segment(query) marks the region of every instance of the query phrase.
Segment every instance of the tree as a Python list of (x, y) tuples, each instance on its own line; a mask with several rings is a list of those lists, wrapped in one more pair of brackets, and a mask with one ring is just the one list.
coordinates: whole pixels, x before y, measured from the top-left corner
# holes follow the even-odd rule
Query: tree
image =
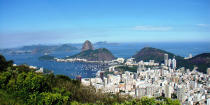
[(62, 95), (58, 93), (54, 93), (44, 92), (40, 94), (42, 99), (41, 100), (41, 104), (46, 105), (64, 105), (68, 103), (68, 98), (70, 97), (66, 96), (62, 96)]
[(6, 67), (12, 66), (13, 62), (12, 60), (8, 61), (6, 61), (5, 57), (1, 55), (0, 56), (0, 72), (3, 71), (4, 71), (8, 68)]
[(0, 74), (0, 88), (6, 88), (7, 83), (9, 82), (10, 78), (12, 75), (13, 74), (9, 71), (5, 72), (4, 72)]
[(16, 85), (17, 83), (17, 93), (18, 95), (26, 98), (27, 99), (29, 95), (37, 92), (40, 93), (48, 90), (49, 86), (46, 83), (44, 76), (40, 74), (36, 74), (35, 72), (31, 72), (27, 73), (23, 72), (24, 73), (19, 74), (17, 78)]

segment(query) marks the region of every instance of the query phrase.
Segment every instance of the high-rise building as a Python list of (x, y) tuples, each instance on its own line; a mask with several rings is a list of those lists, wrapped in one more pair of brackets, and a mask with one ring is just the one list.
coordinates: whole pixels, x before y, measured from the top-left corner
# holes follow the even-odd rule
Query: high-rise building
[(172, 86), (169, 85), (165, 85), (165, 97), (171, 98), (171, 94), (173, 93), (173, 90)]
[(154, 87), (152, 86), (139, 86), (141, 87), (137, 87), (135, 90), (135, 93), (136, 97), (140, 98), (144, 96), (152, 97), (154, 94)]
[(172, 60), (170, 58), (168, 61), (168, 67), (171, 67), (171, 64)]
[(181, 101), (179, 102), (184, 102), (186, 97), (185, 96), (185, 88), (183, 87), (179, 87), (177, 90), (177, 98)]
[(168, 54), (164, 54), (164, 63), (166, 67), (168, 64)]
[(146, 86), (146, 96), (152, 97), (154, 93), (154, 90), (152, 86), (148, 86), (147, 88)]
[(176, 67), (176, 61), (175, 56), (172, 61), (172, 68), (175, 69)]
[(160, 76), (163, 76), (164, 74), (164, 70), (162, 69), (160, 69)]
[(210, 75), (210, 68), (207, 68), (207, 74)]
[(139, 65), (137, 69), (137, 74), (138, 74), (142, 71), (144, 66), (143, 65)]
[(144, 87), (139, 87), (141, 88), (136, 88), (135, 91), (136, 97), (141, 98), (141, 97), (146, 96), (146, 88)]

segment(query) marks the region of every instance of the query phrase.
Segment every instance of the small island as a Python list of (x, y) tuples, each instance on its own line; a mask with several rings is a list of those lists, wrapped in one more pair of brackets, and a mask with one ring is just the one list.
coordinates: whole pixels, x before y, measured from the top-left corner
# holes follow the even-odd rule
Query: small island
[(42, 60), (54, 60), (55, 57), (53, 56), (48, 55), (45, 55), (41, 56), (37, 59)]

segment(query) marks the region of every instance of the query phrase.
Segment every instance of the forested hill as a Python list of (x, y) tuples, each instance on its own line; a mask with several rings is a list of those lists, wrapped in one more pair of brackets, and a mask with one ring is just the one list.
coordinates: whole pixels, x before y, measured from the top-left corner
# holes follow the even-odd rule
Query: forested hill
[(20, 48), (6, 49), (4, 49), (0, 50), (0, 52), (15, 54), (19, 54), (30, 53), (36, 54), (37, 53), (45, 53), (60, 52), (69, 52), (75, 50), (77, 50), (77, 48), (69, 44), (64, 44), (60, 45), (36, 45), (24, 46)]
[(198, 66), (198, 71), (205, 73), (206, 73), (207, 66), (208, 67), (210, 67), (209, 65), (210, 59), (209, 61), (210, 56), (209, 58), (209, 53), (207, 53), (201, 54), (192, 58), (188, 60), (185, 60), (183, 57), (175, 55), (175, 54), (159, 49), (150, 47), (146, 47), (142, 49), (133, 56), (137, 62), (138, 61), (142, 60), (144, 61), (155, 60), (156, 62), (163, 63), (164, 61), (164, 54), (168, 54), (168, 57), (171, 59), (173, 59), (174, 56), (177, 61), (177, 66), (178, 68), (183, 67), (188, 68), (192, 70), (195, 67), (193, 66)]
[(50, 45), (52, 46), (48, 45), (37, 45), (25, 46), (19, 49), (24, 50), (29, 50), (33, 52), (31, 53), (46, 53), (55, 52), (64, 51), (68, 52), (74, 50), (78, 49), (77, 48), (72, 46), (68, 44), (65, 44), (61, 45)]
[(174, 57), (179, 60), (181, 59), (182, 61), (184, 58), (180, 56), (176, 56), (175, 54), (159, 49), (150, 47), (146, 47), (142, 49), (133, 56), (137, 62), (138, 61), (142, 60), (145, 61), (154, 60), (158, 62), (163, 62), (164, 60), (164, 54), (168, 54), (168, 57), (172, 59)]
[(113, 55), (108, 49), (104, 48), (98, 48), (100, 49), (93, 50), (89, 50), (83, 51), (75, 55), (71, 56), (71, 58), (79, 58), (86, 59), (90, 61), (110, 61), (114, 59), (115, 57)]
[(12, 66), (12, 61), (6, 61), (4, 57), (1, 54), (0, 57), (0, 105), (180, 105), (179, 101), (173, 99), (161, 97), (155, 98), (150, 98), (144, 97), (140, 99), (134, 99), (130, 97), (126, 96), (122, 96), (119, 94), (112, 94), (97, 92), (93, 87), (89, 86), (84, 86), (77, 80), (71, 79), (67, 76), (61, 75), (48, 74), (36, 73), (34, 69), (30, 69), (28, 66), (24, 65), (16, 66)]
[[(198, 68), (202, 70), (203, 69), (204, 70), (208, 68), (209, 66), (210, 68), (210, 53), (204, 53), (197, 55), (188, 60), (190, 62), (193, 64), (198, 66)], [(202, 71), (205, 72), (206, 74), (206, 71)]]

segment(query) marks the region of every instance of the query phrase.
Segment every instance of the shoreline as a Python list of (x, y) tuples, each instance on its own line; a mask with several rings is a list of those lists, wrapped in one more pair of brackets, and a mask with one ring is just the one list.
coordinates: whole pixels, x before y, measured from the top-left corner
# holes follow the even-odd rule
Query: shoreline
[(109, 63), (113, 61), (88, 61), (87, 59), (75, 58), (69, 58), (65, 59), (59, 58), (55, 58), (52, 60), (55, 60), (57, 62), (79, 62), (92, 63), (106, 63), (104, 64)]

